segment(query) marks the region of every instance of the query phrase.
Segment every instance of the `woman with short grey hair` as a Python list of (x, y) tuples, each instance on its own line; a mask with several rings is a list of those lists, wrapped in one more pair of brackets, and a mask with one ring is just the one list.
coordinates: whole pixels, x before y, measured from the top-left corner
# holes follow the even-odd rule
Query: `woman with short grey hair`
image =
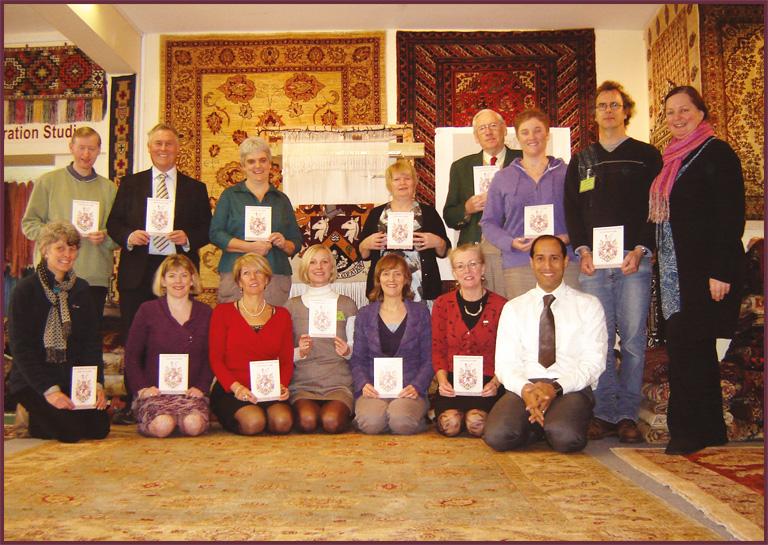
[[(211, 242), (223, 251), (218, 267), (220, 278), (218, 302), (232, 302), (240, 299), (241, 294), (232, 277), (232, 266), (238, 257), (250, 251), (266, 257), (274, 276), (264, 296), (271, 305), (284, 306), (289, 297), (292, 273), (289, 258), (302, 247), (302, 236), (295, 218), (294, 208), (286, 195), (270, 184), (269, 176), (272, 165), (269, 144), (259, 137), (249, 137), (240, 144), (240, 156), (246, 179), (239, 183), (224, 190), (219, 199), (215, 209), (209, 232)], [(263, 240), (246, 240), (246, 207), (271, 208), (271, 223)]]

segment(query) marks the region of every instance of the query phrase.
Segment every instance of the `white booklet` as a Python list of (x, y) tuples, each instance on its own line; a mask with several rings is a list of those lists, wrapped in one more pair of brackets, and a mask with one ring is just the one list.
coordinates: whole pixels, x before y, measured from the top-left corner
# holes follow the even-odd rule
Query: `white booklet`
[(480, 396), (483, 388), (483, 356), (475, 356), (453, 355), (453, 388), (457, 396)]
[(159, 354), (159, 367), (158, 388), (162, 394), (185, 395), (188, 389), (188, 370), (189, 354)]
[(279, 360), (275, 359), (276, 360), (250, 361), (250, 372), (251, 390), (253, 394), (257, 398), (257, 402), (262, 402), (278, 400), (281, 392), (280, 381), (280, 373)]
[(325, 338), (332, 338), (336, 336), (337, 301), (334, 297), (333, 299), (317, 299), (309, 301), (309, 316), (308, 333), (310, 337)]
[(97, 379), (97, 366), (74, 366), (72, 372), (71, 399), (75, 406), (75, 410), (86, 409), (94, 409), (96, 405)]
[(524, 206), (524, 238), (535, 238), (541, 235), (555, 235), (554, 230), (554, 207), (552, 203), (546, 205)]
[(100, 204), (98, 201), (76, 200), (72, 200), (72, 222), (81, 235), (83, 236), (98, 230), (99, 220)]
[(268, 241), (271, 234), (271, 224), (272, 208), (268, 206), (245, 206), (244, 225), (244, 241)]
[(620, 267), (622, 263), (624, 250), (623, 246), (624, 236), (624, 230), (623, 226), (610, 226), (610, 227), (593, 228), (593, 264), (596, 269)]
[(175, 201), (168, 199), (147, 198), (147, 209), (146, 214), (145, 229), (151, 236), (166, 235), (173, 231), (174, 217), (174, 209)]
[(500, 169), (500, 165), (485, 165), (481, 166), (473, 166), (474, 188), (474, 193), (477, 195), (487, 192), (495, 175)]
[(414, 216), (413, 212), (395, 212), (389, 211), (387, 217), (387, 249), (405, 249), (409, 250), (413, 248), (413, 232)]
[(402, 367), (403, 363), (401, 357), (388, 358), (382, 357), (378, 357), (374, 359), (374, 388), (378, 393), (380, 398), (396, 398), (403, 388), (403, 371)]

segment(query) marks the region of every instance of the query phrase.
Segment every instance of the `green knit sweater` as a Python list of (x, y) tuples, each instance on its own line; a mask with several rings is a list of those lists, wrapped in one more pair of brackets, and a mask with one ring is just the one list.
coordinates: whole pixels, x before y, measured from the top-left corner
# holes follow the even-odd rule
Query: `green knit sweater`
[[(23, 234), (30, 240), (37, 241), (43, 228), (47, 222), (54, 220), (72, 221), (72, 200), (98, 201), (100, 204), (98, 229), (106, 232), (106, 221), (111, 209), (117, 190), (116, 184), (100, 175), (90, 181), (79, 181), (72, 176), (65, 167), (40, 176), (34, 186), (21, 225)], [(120, 247), (108, 236), (102, 244), (96, 245), (84, 238), (74, 266), (77, 276), (84, 279), (92, 286), (107, 287), (113, 269), (113, 251)], [(34, 258), (35, 265), (39, 262), (40, 253), (36, 244)]]

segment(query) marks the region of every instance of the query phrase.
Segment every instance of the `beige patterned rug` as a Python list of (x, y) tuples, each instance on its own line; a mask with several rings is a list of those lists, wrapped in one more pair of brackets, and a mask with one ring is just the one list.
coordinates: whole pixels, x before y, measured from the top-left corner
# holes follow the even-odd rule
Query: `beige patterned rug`
[(708, 448), (696, 454), (685, 456), (669, 456), (664, 454), (662, 449), (647, 449), (615, 448), (611, 450), (637, 469), (660, 483), (669, 487), (740, 539), (764, 542), (764, 447), (740, 447)]
[(5, 458), (4, 540), (407, 540), (529, 540), (626, 540), (635, 541), (716, 540), (718, 536), (585, 454), (560, 455), (542, 445), (511, 454), (495, 453), (475, 438), (443, 438), (433, 430), (411, 437), (316, 434), (246, 438), (229, 434), (217, 426), (208, 437), (149, 439), (136, 435), (135, 426), (115, 428), (106, 440), (70, 445), (51, 442)]

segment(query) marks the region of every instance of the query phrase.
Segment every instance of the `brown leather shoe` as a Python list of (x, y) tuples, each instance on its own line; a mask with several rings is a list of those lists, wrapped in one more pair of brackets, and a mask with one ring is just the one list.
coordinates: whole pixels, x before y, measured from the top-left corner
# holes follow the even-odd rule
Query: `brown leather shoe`
[(590, 422), (588, 433), (588, 440), (602, 440), (607, 436), (616, 434), (617, 425), (606, 421), (596, 417), (593, 417)]
[(643, 440), (635, 422), (630, 419), (623, 419), (617, 423), (618, 436), (621, 443), (637, 443)]

